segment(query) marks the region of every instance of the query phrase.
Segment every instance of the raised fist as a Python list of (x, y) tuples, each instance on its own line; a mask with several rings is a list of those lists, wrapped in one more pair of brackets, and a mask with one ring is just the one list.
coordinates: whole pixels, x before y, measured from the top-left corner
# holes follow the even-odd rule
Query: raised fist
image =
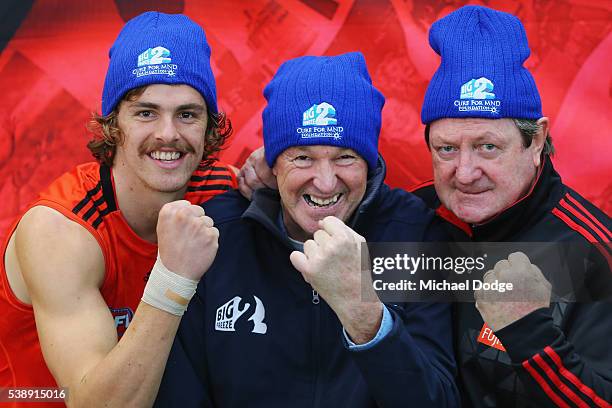
[(217, 253), (219, 232), (214, 226), (213, 220), (206, 215), (202, 207), (190, 203), (184, 200), (179, 200), (164, 205), (160, 211), (157, 226), (157, 234), (160, 258), (165, 266), (171, 271), (186, 278), (198, 281), (210, 267)]
[(479, 290), (475, 292), (476, 307), (480, 313), (484, 321), (495, 331), (499, 330), (538, 309), (550, 306), (551, 290), (551, 285), (546, 279), (538, 267), (532, 264), (527, 256), (521, 252), (516, 252), (509, 255), (508, 259), (497, 262), (493, 270), (488, 271), (483, 277), (483, 283), (503, 282), (512, 284), (513, 289), (504, 293), (493, 291)]
[(290, 259), (293, 265), (303, 276), (306, 281), (318, 292), (334, 311), (350, 336), (355, 343), (364, 343), (372, 339), (378, 330), (382, 316), (382, 306), (373, 288), (369, 272), (362, 274), (361, 269), (361, 250), (365, 239), (343, 223), (339, 218), (329, 216), (318, 222), (321, 229), (315, 232), (312, 239), (304, 242), (304, 253), (297, 251), (291, 252)]

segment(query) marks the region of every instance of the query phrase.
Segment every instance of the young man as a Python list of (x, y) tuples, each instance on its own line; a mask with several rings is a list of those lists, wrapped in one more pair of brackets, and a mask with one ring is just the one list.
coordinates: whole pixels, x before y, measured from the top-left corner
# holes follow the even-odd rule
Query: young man
[(278, 190), (258, 189), (251, 203), (235, 191), (205, 203), (206, 212), (213, 217), (220, 232), (219, 252), (181, 324), (158, 396), (158, 406), (277, 407), (344, 406), (348, 407), (457, 406), (449, 305), (424, 303), (401, 306), (382, 303), (366, 280), (362, 286), (361, 247), (363, 242), (445, 240), (433, 213), (411, 194), (384, 185), (385, 167), (378, 155), (378, 142), (384, 98), (371, 82), (362, 53), (351, 53), (332, 57), (302, 57), (284, 63), (264, 91), (268, 103), (262, 115), (267, 162), (278, 180)]
[(223, 118), (217, 108), (215, 83), (210, 65), (210, 50), (203, 30), (186, 16), (147, 12), (128, 22), (112, 47), (102, 100), (102, 115), (96, 118), (98, 133), (89, 146), (98, 162), (80, 165), (51, 184), (15, 223), (3, 248), (0, 300), (0, 345), (0, 387), (66, 387), (68, 406), (147, 406), (153, 402), (170, 347), (181, 316), (198, 281), (213, 260), (217, 247), (218, 232), (198, 204), (235, 186), (235, 177), (229, 168), (212, 160), (232, 129), (224, 129)]
[(580, 303), (551, 302), (551, 283), (562, 273), (560, 268), (535, 268), (524, 254), (511, 254), (483, 278), (489, 283), (498, 279), (515, 283), (529, 278), (533, 282), (523, 294), (525, 301), (511, 302), (482, 297), (482, 292), (475, 292), (476, 305), (469, 303), (456, 304), (456, 325), (458, 361), (464, 405), (472, 407), (519, 407), (586, 406), (609, 407), (612, 400), (612, 350), (609, 346), (612, 330), (609, 318), (612, 309), (609, 302), (583, 302), (587, 300), (610, 299), (612, 252), (610, 245), (612, 224), (610, 218), (562, 182), (551, 161), (552, 142), (548, 133), (549, 119), (543, 116), (539, 93), (531, 75), (523, 65), (530, 53), (524, 28), (516, 17), (484, 7), (466, 6), (434, 23), (430, 32), (430, 45), (441, 57), (441, 65), (429, 84), (422, 110), (422, 120), (426, 126), (426, 139), (432, 155), (435, 184), (416, 192), (450, 222), (448, 226), (457, 240), (516, 242), (541, 242), (572, 243), (554, 257), (567, 267), (576, 286), (583, 291), (575, 293)]

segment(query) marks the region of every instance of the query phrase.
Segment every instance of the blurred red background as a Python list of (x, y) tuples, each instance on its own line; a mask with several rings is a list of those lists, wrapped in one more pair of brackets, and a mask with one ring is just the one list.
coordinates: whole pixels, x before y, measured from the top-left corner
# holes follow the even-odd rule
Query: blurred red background
[(5, 236), (7, 226), (41, 188), (75, 164), (92, 159), (85, 145), (89, 138), (85, 125), (93, 111), (99, 111), (108, 50), (126, 20), (146, 10), (186, 13), (204, 27), (213, 51), (213, 69), (217, 78), (219, 105), (231, 118), (235, 131), (230, 144), (220, 157), (225, 161), (239, 166), (252, 150), (261, 145), (261, 112), (264, 106), (262, 90), (283, 60), (303, 55), (331, 55), (356, 50), (364, 52), (374, 83), (386, 97), (380, 147), (389, 167), (387, 182), (393, 186), (408, 188), (431, 178), (431, 162), (423, 140), (423, 129), (419, 119), (420, 109), (427, 83), (438, 65), (438, 57), (428, 46), (427, 31), (432, 22), (464, 4), (482, 4), (517, 15), (525, 25), (532, 51), (528, 64), (542, 94), (544, 113), (552, 119), (552, 133), (557, 150), (555, 162), (565, 181), (607, 212), (612, 214), (612, 140), (610, 136), (612, 87), (610, 63), (612, 52), (612, 2), (584, 0), (515, 0), (511, 1), (413, 0), (270, 0), (235, 1), (41, 0), (37, 1), (5, 0), (1, 5), (0, 104), (0, 237)]

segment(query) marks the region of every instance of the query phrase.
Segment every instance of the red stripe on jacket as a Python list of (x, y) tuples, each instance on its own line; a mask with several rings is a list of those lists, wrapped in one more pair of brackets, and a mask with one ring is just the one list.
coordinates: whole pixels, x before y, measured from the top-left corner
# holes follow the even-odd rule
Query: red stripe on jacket
[(607, 402), (597, 395), (593, 390), (583, 383), (570, 371), (565, 368), (562, 363), (560, 356), (548, 345), (544, 350), (547, 354), (553, 361), (559, 369), (559, 372), (569, 381), (576, 386), (579, 390), (590, 398), (599, 407), (603, 407), (608, 408), (612, 407), (612, 405)]
[(588, 408), (589, 406), (575, 393), (565, 384), (561, 380), (557, 375), (553, 369), (545, 362), (541, 355), (537, 354), (533, 356), (534, 360), (542, 369), (555, 386), (569, 399), (576, 404), (579, 408)]
[(588, 226), (595, 234), (601, 238), (604, 242), (608, 240), (606, 236), (603, 231), (598, 228), (585, 216), (579, 212), (565, 201), (563, 199), (558, 203), (567, 210), (578, 219)]
[(612, 233), (591, 213), (579, 202), (575, 199), (568, 193), (567, 192), (566, 197), (566, 198), (575, 205), (588, 217), (608, 236), (608, 240), (612, 239)]
[(568, 404), (563, 401), (550, 387), (546, 382), (540, 375), (530, 364), (528, 360), (527, 360), (522, 363), (522, 365), (536, 381), (552, 401), (556, 403), (559, 407), (566, 408), (570, 408)]
[[(565, 214), (557, 208), (553, 208), (552, 213), (559, 218), (564, 222), (571, 228), (579, 233), (583, 236), (590, 242), (595, 244), (599, 244), (599, 241), (588, 231), (583, 227), (579, 225), (573, 221)], [(606, 259), (610, 268), (612, 269), (612, 256), (600, 245), (594, 245), (602, 254)]]

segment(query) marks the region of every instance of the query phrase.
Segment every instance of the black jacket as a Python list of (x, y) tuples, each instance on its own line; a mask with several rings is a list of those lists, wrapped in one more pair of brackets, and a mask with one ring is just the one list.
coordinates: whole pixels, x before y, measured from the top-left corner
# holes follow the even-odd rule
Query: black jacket
[[(181, 323), (158, 395), (157, 406), (284, 407), (447, 407), (459, 405), (452, 345), (450, 305), (445, 304), (410, 304), (405, 306), (387, 305), (394, 320), (392, 331), (379, 343), (365, 351), (349, 351), (338, 318), (324, 300), (319, 298), (290, 262), (289, 255), (293, 249), (278, 224), (280, 205), (278, 191), (258, 190), (250, 204), (237, 192), (226, 193), (204, 204), (205, 212), (213, 218), (220, 232), (220, 245), (215, 261), (203, 279)], [(369, 179), (366, 195), (349, 224), (369, 241), (411, 241), (448, 239), (439, 221), (436, 225), (433, 212), (411, 194), (383, 185), (384, 169), (380, 166), (377, 173)]]
[[(540, 309), (495, 333), (506, 351), (484, 344), (495, 340), (485, 329), (484, 322), (472, 303), (457, 303), (454, 312), (457, 357), (463, 405), (467, 407), (497, 407), (608, 406), (612, 399), (612, 303), (606, 302), (586, 303), (553, 303), (549, 309)], [(589, 259), (580, 263), (572, 262), (575, 276), (586, 277), (588, 291), (594, 292), (593, 298), (602, 298), (596, 292), (608, 293), (612, 279), (610, 272), (612, 253), (610, 246), (612, 223), (609, 217), (563, 183), (553, 167), (550, 159), (546, 159), (535, 186), (527, 196), (484, 225), (470, 226), (460, 221), (438, 201), (433, 185), (423, 186), (415, 192), (448, 221), (447, 227), (457, 240), (521, 242), (572, 242), (571, 248), (589, 251)]]

